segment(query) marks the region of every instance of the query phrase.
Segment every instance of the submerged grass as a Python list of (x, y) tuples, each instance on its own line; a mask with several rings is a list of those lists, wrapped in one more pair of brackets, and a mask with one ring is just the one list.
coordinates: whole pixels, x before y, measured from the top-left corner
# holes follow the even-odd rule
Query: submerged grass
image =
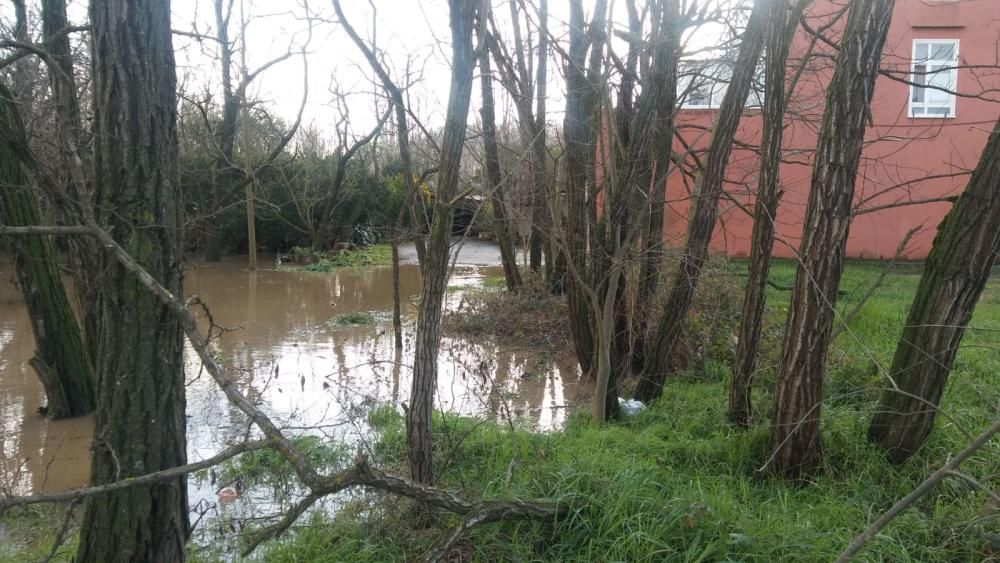
[(389, 316), (386, 313), (378, 311), (353, 311), (339, 314), (333, 317), (328, 323), (333, 326), (351, 326), (372, 325), (384, 320)]
[(481, 287), (467, 288), (459, 307), (445, 312), (444, 325), (446, 331), (469, 338), (487, 338), (504, 345), (522, 347), (556, 356), (572, 355), (572, 348), (567, 345), (572, 339), (566, 302), (563, 297), (550, 295), (540, 280), (529, 276), (524, 286), (517, 294), (501, 290), (506, 286), (503, 278), (486, 278)]
[[(568, 516), (557, 523), (501, 522), (477, 527), (456, 549), (456, 561), (534, 560), (561, 561), (827, 561), (835, 558), (855, 534), (915, 487), (995, 417), (1000, 383), (1000, 353), (997, 344), (1000, 325), (1000, 280), (992, 281), (980, 303), (955, 364), (942, 405), (946, 412), (925, 448), (903, 466), (894, 466), (865, 441), (865, 433), (919, 278), (915, 268), (907, 267), (887, 280), (834, 343), (830, 351), (822, 429), (825, 454), (822, 469), (807, 483), (785, 483), (759, 470), (766, 464), (767, 418), (776, 359), (789, 292), (769, 289), (769, 314), (755, 395), (757, 425), (745, 433), (733, 430), (724, 422), (728, 360), (713, 356), (673, 378), (661, 399), (635, 418), (597, 428), (584, 413), (576, 413), (562, 432), (540, 433), (478, 420), (439, 415), (434, 422), (441, 484), (486, 498), (554, 497), (572, 508)], [(1000, 559), (998, 515), (983, 511), (986, 495), (960, 480), (949, 480), (900, 516), (870, 543), (860, 560), (915, 562), (987, 561)], [(376, 499), (375, 509), (345, 512), (335, 518), (318, 516), (291, 539), (268, 547), (264, 557), (276, 561), (382, 561), (420, 558), (453, 518), (446, 515), (437, 526), (417, 530), (399, 498)], [(391, 409), (380, 409), (370, 420), (380, 433), (373, 450), (381, 463), (402, 468), (406, 453), (402, 418)], [(881, 270), (882, 264), (850, 263), (844, 275), (838, 310), (851, 310)], [(983, 479), (1000, 474), (1000, 456), (994, 443), (963, 464), (964, 470)], [(789, 286), (794, 276), (794, 263), (778, 262), (772, 270), (772, 280)], [(741, 264), (733, 263), (717, 275), (739, 277)]]
[(345, 250), (335, 254), (315, 253), (315, 261), (304, 265), (288, 264), (281, 268), (292, 271), (304, 271), (324, 273), (332, 272), (344, 267), (359, 267), (375, 265), (391, 265), (391, 246), (387, 244), (376, 244), (371, 246), (350, 250)]

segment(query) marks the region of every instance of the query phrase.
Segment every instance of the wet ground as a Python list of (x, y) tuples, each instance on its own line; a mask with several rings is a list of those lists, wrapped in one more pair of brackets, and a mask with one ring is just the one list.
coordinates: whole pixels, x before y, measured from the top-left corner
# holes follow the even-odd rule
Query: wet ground
[[(216, 323), (229, 329), (215, 344), (221, 357), (238, 370), (242, 390), (292, 433), (321, 433), (329, 439), (359, 444), (369, 436), (365, 416), (375, 406), (390, 403), (400, 410), (409, 395), (413, 320), (420, 282), (416, 264), (401, 266), (401, 285), (404, 304), (405, 346), (401, 354), (394, 352), (389, 316), (392, 306), (390, 267), (346, 268), (330, 274), (283, 271), (245, 271), (245, 257), (235, 257), (218, 264), (192, 263), (186, 273), (185, 292), (198, 295), (210, 308)], [(0, 263), (0, 488), (9, 493), (55, 492), (87, 483), (92, 422), (89, 418), (51, 422), (36, 412), (44, 402), (42, 389), (27, 362), (34, 353), (33, 339), (21, 298), (13, 283), (9, 265)], [(564, 421), (570, 406), (586, 395), (575, 365), (553, 365), (531, 350), (517, 350), (486, 341), (447, 337), (442, 341), (437, 395), (438, 409), (457, 413), (519, 418), (542, 429), (557, 427)], [(247, 433), (246, 421), (200, 369), (194, 352), (187, 350), (189, 461), (206, 458)], [(480, 241), (465, 242), (449, 283), (448, 306), (456, 307), (465, 291), (502, 272), (495, 266), (496, 246)], [(368, 325), (341, 326), (335, 319), (339, 314), (371, 311), (379, 321)], [(210, 484), (192, 482), (192, 504), (213, 505), (217, 493)], [(403, 256), (415, 261), (415, 253), (403, 248)]]

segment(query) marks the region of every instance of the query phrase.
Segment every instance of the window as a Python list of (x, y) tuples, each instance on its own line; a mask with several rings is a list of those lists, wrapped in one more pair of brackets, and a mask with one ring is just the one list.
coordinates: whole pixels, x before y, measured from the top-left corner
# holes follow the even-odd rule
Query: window
[[(732, 69), (728, 63), (717, 61), (686, 61), (680, 63), (678, 70), (678, 81), (677, 96), (681, 107), (692, 109), (717, 109), (721, 107), (732, 73)], [(763, 65), (757, 65), (746, 103), (746, 108), (758, 108), (763, 106), (763, 100), (764, 70)]]
[(913, 58), (912, 62), (909, 113), (910, 117), (916, 118), (955, 117), (955, 96), (947, 91), (957, 91), (957, 72), (959, 40), (927, 40), (919, 39), (913, 41)]
[(678, 70), (678, 99), (682, 107), (697, 109), (714, 109), (720, 106), (725, 93), (728, 74), (723, 64), (713, 61), (692, 61), (680, 63)]

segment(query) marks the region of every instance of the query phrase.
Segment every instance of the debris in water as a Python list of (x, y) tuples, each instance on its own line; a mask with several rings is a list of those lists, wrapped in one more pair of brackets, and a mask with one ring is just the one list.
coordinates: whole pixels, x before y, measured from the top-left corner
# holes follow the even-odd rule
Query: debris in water
[(219, 504), (224, 506), (232, 503), (239, 497), (239, 493), (236, 488), (232, 487), (225, 487), (218, 492), (218, 498)]

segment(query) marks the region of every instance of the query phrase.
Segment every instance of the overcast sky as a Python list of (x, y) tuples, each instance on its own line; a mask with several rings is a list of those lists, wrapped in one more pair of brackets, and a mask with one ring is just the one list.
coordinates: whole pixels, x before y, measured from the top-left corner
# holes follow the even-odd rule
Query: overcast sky
[[(246, 67), (254, 69), (291, 49), (300, 50), (308, 35), (307, 12), (314, 16), (313, 34), (308, 45), (308, 98), (303, 123), (316, 125), (321, 131), (337, 120), (338, 112), (331, 102), (333, 88), (348, 93), (353, 130), (361, 135), (367, 132), (378, 118), (374, 107), (380, 88), (373, 85), (370, 67), (337, 21), (330, 0), (235, 0), (229, 38), (239, 45), (241, 12), (248, 19)], [(394, 78), (402, 80), (407, 63), (421, 80), (409, 90), (414, 111), (429, 127), (443, 125), (450, 80), (450, 54), (447, 0), (341, 0), (345, 13), (359, 34), (370, 41), (374, 35), (378, 48), (386, 53)], [(289, 121), (294, 118), (302, 99), (304, 70), (301, 57), (294, 57), (273, 66), (254, 81), (249, 97), (263, 101), (270, 110)], [(186, 94), (200, 97), (207, 88), (217, 96), (220, 90), (217, 52), (212, 42), (174, 35), (179, 84)], [(172, 26), (175, 30), (215, 35), (213, 0), (172, 0)], [(552, 124), (561, 124), (564, 96), (561, 60), (549, 54), (548, 120)], [(551, 34), (565, 42), (568, 14), (568, 0), (549, 0), (549, 26)], [(509, 0), (493, 0), (495, 16), (502, 33), (509, 33)], [(86, 24), (86, 0), (69, 0), (69, 14), (73, 23)], [(613, 23), (622, 29), (627, 25), (624, 0), (610, 0)], [(499, 99), (498, 120), (511, 110), (498, 84), (494, 86)], [(474, 121), (479, 95), (477, 82), (473, 92), (473, 109), (469, 121)], [(4, 1), (0, 13), (8, 24), (11, 16), (9, 4)], [(701, 29), (696, 40), (704, 44), (710, 34)], [(593, 0), (583, 2), (589, 17)], [(29, 2), (37, 13), (39, 2)], [(526, 0), (532, 6), (538, 0)]]
[[(415, 113), (430, 126), (443, 124), (450, 82), (450, 35), (446, 0), (341, 0), (348, 19), (363, 38), (375, 40), (393, 67), (393, 77), (401, 81), (408, 63), (421, 80), (409, 90)], [(321, 126), (338, 118), (331, 104), (333, 87), (350, 93), (351, 118), (357, 132), (362, 133), (372, 126), (376, 118), (374, 97), (382, 91), (371, 83), (373, 75), (367, 63), (336, 19), (329, 0), (311, 0), (308, 9), (318, 15), (308, 49), (309, 93), (304, 120)], [(248, 67), (253, 68), (287, 51), (290, 44), (301, 45), (307, 37), (304, 6), (296, 0), (242, 0), (246, 10), (252, 17), (248, 33)], [(265, 100), (288, 120), (295, 115), (302, 99), (303, 65), (297, 56), (271, 68), (256, 81), (252, 96)], [(179, 77), (188, 89), (202, 88), (207, 79), (217, 85), (217, 64), (210, 44), (179, 36), (175, 38)], [(181, 30), (196, 28), (202, 32), (212, 32), (215, 23), (211, 0), (173, 0), (173, 28)], [(549, 111), (551, 120), (560, 120), (563, 103), (561, 71), (555, 59), (550, 59)], [(549, 27), (558, 38), (565, 34), (568, 3), (564, 0), (551, 0)], [(499, 21), (509, 21), (507, 4), (497, 1), (495, 7)], [(238, 12), (230, 29), (238, 30)], [(478, 100), (478, 83), (472, 96)]]
[[(450, 37), (447, 0), (340, 0), (347, 18), (363, 38), (375, 41), (393, 67), (393, 77), (401, 81), (407, 64), (422, 77), (410, 90), (414, 112), (429, 126), (443, 125), (450, 80)], [(304, 121), (319, 126), (334, 122), (338, 115), (331, 103), (333, 87), (350, 94), (351, 121), (357, 133), (364, 134), (376, 122), (375, 99), (382, 89), (372, 84), (373, 72), (337, 20), (329, 0), (308, 0), (308, 11), (315, 15), (314, 28), (308, 48), (309, 92)], [(307, 36), (306, 7), (302, 0), (236, 0), (236, 8), (230, 28), (234, 41), (238, 32), (241, 6), (250, 20), (247, 35), (249, 68), (254, 68), (288, 51), (290, 45), (301, 46)], [(252, 96), (267, 101), (283, 118), (294, 118), (302, 98), (303, 64), (297, 56), (271, 68), (256, 81)], [(211, 44), (176, 35), (178, 74), (187, 89), (193, 90), (203, 86), (206, 80), (218, 85), (218, 70)], [(214, 28), (213, 0), (173, 0), (173, 28), (212, 33)], [(564, 84), (560, 60), (550, 55), (549, 63), (548, 114), (550, 123), (561, 123), (564, 103)], [(549, 33), (564, 40), (567, 32), (568, 0), (549, 0)], [(509, 33), (509, 6), (506, 0), (494, 0), (494, 12), (502, 33)], [(623, 29), (627, 24), (624, 1), (611, 0), (612, 22)], [(473, 90), (473, 112), (478, 107), (478, 82)], [(701, 29), (699, 41), (703, 43), (711, 33)], [(505, 101), (498, 83), (494, 85), (499, 99)], [(589, 16), (593, 0), (586, 0), (584, 4)], [(498, 119), (503, 119), (504, 108), (498, 108)], [(538, 0), (527, 0), (530, 6)]]

